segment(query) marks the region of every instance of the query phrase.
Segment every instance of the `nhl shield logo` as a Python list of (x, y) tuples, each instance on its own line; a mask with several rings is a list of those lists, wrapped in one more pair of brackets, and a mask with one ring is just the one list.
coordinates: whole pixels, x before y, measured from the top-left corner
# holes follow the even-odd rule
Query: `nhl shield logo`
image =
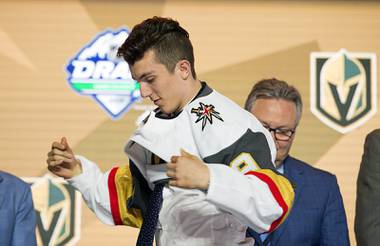
[(365, 123), (371, 117), (376, 113), (377, 100), (376, 95), (377, 90), (376, 71), (376, 56), (372, 53), (352, 53), (342, 49), (338, 52), (334, 53), (326, 52), (315, 52), (311, 53), (311, 93), (310, 97), (311, 101), (311, 112), (325, 124), (330, 127), (341, 133), (346, 133)]
[(116, 31), (107, 30), (99, 34), (90, 42), (81, 49), (69, 62), (66, 68), (68, 75), (68, 81), (70, 85), (74, 90), (82, 95), (91, 96), (107, 113), (111, 118), (115, 120), (121, 117), (130, 107), (134, 103), (140, 99), (139, 84), (133, 80), (130, 73), (128, 64), (121, 58), (117, 56), (117, 50), (124, 42), (128, 36), (128, 29), (122, 28)]
[(38, 245), (74, 245), (79, 239), (80, 235), (81, 197), (79, 192), (61, 178), (54, 178), (49, 175), (45, 175), (44, 177), (38, 178), (25, 178), (23, 179), (31, 185), (34, 206), (36, 211), (37, 225), (36, 232)]

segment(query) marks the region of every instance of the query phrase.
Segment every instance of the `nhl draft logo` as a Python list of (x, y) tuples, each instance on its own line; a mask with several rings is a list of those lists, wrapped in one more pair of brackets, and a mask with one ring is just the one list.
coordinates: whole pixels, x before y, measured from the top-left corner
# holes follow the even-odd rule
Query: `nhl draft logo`
[(122, 58), (117, 57), (117, 49), (121, 46), (128, 36), (128, 30), (123, 28), (116, 31), (107, 30), (99, 34), (89, 43), (76, 54), (69, 62), (66, 68), (68, 75), (68, 81), (71, 87), (80, 94), (93, 97), (98, 104), (106, 111), (111, 118), (115, 120), (121, 117), (123, 113), (127, 111), (133, 103), (140, 99), (139, 84), (132, 79), (128, 65)]
[(79, 192), (61, 178), (54, 178), (49, 175), (45, 175), (44, 177), (36, 178), (24, 178), (25, 181), (31, 185), (33, 200), (37, 221), (37, 225), (36, 232), (38, 245), (74, 245), (79, 240), (80, 234), (81, 197)]
[(191, 113), (194, 113), (198, 117), (195, 123), (202, 121), (202, 131), (203, 131), (206, 125), (207, 121), (211, 124), (213, 123), (213, 117), (221, 121), (223, 121), (223, 120), (220, 115), (220, 113), (216, 111), (214, 106), (212, 104), (208, 105), (204, 104), (205, 103), (200, 102), (200, 107), (191, 109)]
[(351, 53), (343, 49), (336, 53), (324, 52), (315, 52), (311, 53), (311, 106), (311, 112), (325, 124), (330, 127), (341, 133), (346, 133), (365, 123), (371, 117), (376, 113), (377, 100), (376, 95), (377, 90), (376, 69), (376, 56), (372, 53)]

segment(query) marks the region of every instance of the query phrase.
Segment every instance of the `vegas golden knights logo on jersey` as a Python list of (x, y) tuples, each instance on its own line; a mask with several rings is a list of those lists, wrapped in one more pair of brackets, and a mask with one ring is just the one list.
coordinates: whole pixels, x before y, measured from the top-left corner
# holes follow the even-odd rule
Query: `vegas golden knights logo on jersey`
[(46, 176), (38, 178), (25, 178), (24, 180), (31, 185), (33, 200), (36, 213), (37, 223), (36, 233), (38, 245), (74, 245), (79, 240), (80, 228), (81, 205), (80, 204), (81, 198), (79, 192), (61, 178), (54, 178), (47, 174)]
[(219, 112), (216, 111), (214, 105), (210, 104), (210, 105), (205, 104), (201, 102), (199, 102), (199, 105), (201, 105), (197, 108), (193, 108), (191, 109), (191, 113), (193, 113), (198, 117), (195, 123), (197, 123), (200, 121), (202, 121), (202, 131), (203, 131), (205, 127), (207, 122), (209, 122), (211, 125), (213, 122), (213, 117), (221, 121), (223, 121), (222, 117), (221, 117)]
[(311, 55), (311, 110), (313, 114), (328, 126), (342, 133), (346, 133), (365, 123), (368, 119), (376, 113), (376, 106), (377, 102), (376, 93), (377, 89), (376, 72), (376, 58), (375, 54), (369, 53), (354, 53), (348, 52), (343, 49), (336, 53), (320, 52), (313, 52)]

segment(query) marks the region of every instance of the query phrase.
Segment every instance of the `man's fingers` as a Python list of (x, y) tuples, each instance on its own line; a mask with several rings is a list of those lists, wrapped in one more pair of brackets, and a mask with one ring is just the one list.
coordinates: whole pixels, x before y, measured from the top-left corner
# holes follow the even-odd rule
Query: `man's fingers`
[(58, 149), (54, 149), (50, 152), (52, 152), (51, 155), (52, 156), (62, 156), (68, 158), (73, 158), (74, 156), (70, 153), (66, 151), (63, 151)]
[(175, 171), (169, 170), (168, 170), (166, 174), (167, 174), (168, 177), (175, 179), (176, 178), (176, 174)]
[(175, 169), (177, 165), (174, 163), (167, 163), (166, 165), (167, 169)]
[(65, 150), (66, 147), (62, 144), (58, 142), (56, 142), (56, 141), (52, 143), (51, 149), (56, 149)]
[(48, 170), (53, 173), (57, 172), (56, 171), (56, 168), (51, 166), (48, 166)]
[(185, 185), (184, 181), (179, 180), (175, 179), (171, 179), (170, 181), (169, 179), (169, 185), (172, 186), (186, 188), (190, 188)]
[(180, 150), (181, 156), (187, 157), (191, 157), (192, 155), (184, 150), (184, 149), (181, 148)]
[(49, 157), (47, 160), (48, 165), (53, 166), (61, 165), (61, 164), (65, 163), (70, 164), (74, 162), (75, 160), (76, 159), (61, 157), (63, 156), (52, 156), (54, 157)]
[(167, 176), (173, 179), (178, 179), (177, 164), (173, 163), (167, 163), (166, 168), (167, 166), (167, 173), (166, 171)]
[(49, 167), (53, 167), (61, 165), (63, 162), (63, 160), (56, 160), (48, 159), (47, 162)]
[(48, 166), (48, 170), (52, 172), (57, 172), (61, 170), (61, 167), (59, 166)]
[(48, 167), (48, 170), (54, 174), (64, 178), (69, 178), (70, 176), (71, 175), (67, 172), (68, 171), (60, 166), (56, 166), (54, 167)]
[(60, 151), (55, 149), (55, 150), (50, 151), (48, 154), (48, 161), (49, 159), (53, 161), (58, 160), (62, 160), (62, 159), (66, 162), (71, 162), (75, 159), (73, 155), (69, 153)]
[(68, 143), (66, 138), (64, 137), (62, 137), (60, 142), (54, 141), (56, 142), (53, 142), (51, 147), (52, 151), (54, 149), (58, 149), (62, 151), (67, 151), (72, 152), (72, 151)]
[(61, 140), (61, 144), (64, 145), (66, 150), (71, 152), (72, 151), (69, 145), (66, 137), (62, 137)]
[(170, 186), (177, 186), (177, 181), (175, 180), (170, 180), (169, 183)]
[(174, 163), (176, 163), (178, 160), (179, 156), (172, 156), (171, 158), (171, 162)]

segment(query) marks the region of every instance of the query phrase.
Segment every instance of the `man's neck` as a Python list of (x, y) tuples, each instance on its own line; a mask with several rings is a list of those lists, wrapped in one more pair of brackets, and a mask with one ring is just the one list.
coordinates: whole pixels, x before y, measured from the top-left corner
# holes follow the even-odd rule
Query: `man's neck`
[(202, 87), (202, 85), (200, 81), (198, 80), (194, 80), (192, 84), (193, 85), (192, 88), (192, 92), (190, 97), (190, 101), (189, 99), (186, 104), (187, 104), (194, 100), (194, 99), (199, 93)]
[(284, 167), (285, 160), (290, 156), (288, 154), (283, 160), (279, 161), (275, 161), (275, 167), (277, 170)]
[(189, 93), (187, 93), (185, 97), (184, 104), (177, 110), (178, 112), (182, 111), (183, 108), (192, 101), (193, 101), (200, 91), (202, 87), (202, 85), (200, 81), (196, 79), (192, 79), (191, 81), (188, 81), (188, 88), (185, 89), (189, 91)]

